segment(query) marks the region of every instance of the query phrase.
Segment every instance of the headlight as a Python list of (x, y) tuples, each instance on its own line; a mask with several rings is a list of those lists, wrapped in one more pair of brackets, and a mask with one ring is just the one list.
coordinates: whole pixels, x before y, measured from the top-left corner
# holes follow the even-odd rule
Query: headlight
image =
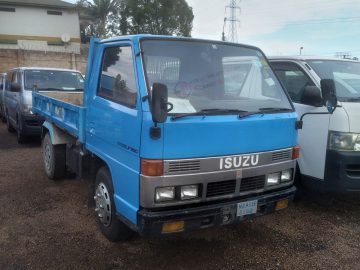
[(160, 202), (171, 201), (175, 199), (175, 187), (158, 187), (160, 188), (156, 188), (156, 193), (155, 198), (156, 202)]
[(288, 170), (283, 170), (281, 173), (281, 183), (291, 181), (292, 179), (292, 169), (286, 169)]
[(25, 113), (33, 114), (32, 110), (32, 106), (27, 104), (24, 104), (22, 107), (22, 111)]
[(360, 151), (360, 134), (354, 133), (348, 133), (331, 131), (330, 130), (329, 135), (328, 149), (333, 150), (354, 151)]
[(276, 172), (278, 173), (272, 173), (267, 175), (266, 183), (268, 187), (269, 186), (280, 184), (280, 172)]
[(181, 200), (185, 200), (197, 198), (198, 196), (198, 186), (196, 185), (190, 185), (188, 186), (182, 186), (181, 189)]

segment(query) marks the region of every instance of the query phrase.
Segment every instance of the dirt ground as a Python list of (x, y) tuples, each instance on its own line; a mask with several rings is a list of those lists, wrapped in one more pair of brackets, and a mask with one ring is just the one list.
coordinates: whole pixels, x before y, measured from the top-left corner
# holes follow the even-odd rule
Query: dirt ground
[(19, 146), (16, 141), (15, 135), (7, 133), (5, 125), (0, 124), (0, 269), (171, 269), (349, 269), (360, 269), (360, 199), (351, 200), (339, 199), (318, 199), (313, 196), (305, 195), (290, 208), (281, 212), (237, 225), (210, 229), (165, 238), (146, 238), (136, 237), (127, 243), (111, 243), (104, 238), (98, 229), (94, 210), (87, 207), (88, 186), (86, 182), (73, 179), (56, 182), (49, 181), (42, 170), (39, 141)]

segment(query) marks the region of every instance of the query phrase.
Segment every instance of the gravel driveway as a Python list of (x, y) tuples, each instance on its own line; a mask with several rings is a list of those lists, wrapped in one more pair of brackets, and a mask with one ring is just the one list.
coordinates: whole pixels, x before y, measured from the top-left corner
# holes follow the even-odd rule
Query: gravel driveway
[(353, 200), (321, 198), (317, 196), (304, 195), (290, 208), (281, 212), (237, 225), (188, 233), (176, 236), (160, 238), (144, 238), (136, 237), (127, 243), (111, 243), (104, 238), (98, 229), (94, 210), (87, 207), (88, 186), (86, 182), (73, 179), (56, 182), (49, 181), (43, 171), (40, 153), (40, 143), (35, 141), (29, 144), (18, 146), (15, 135), (7, 133), (5, 125), (0, 124), (0, 269), (174, 269), (353, 269), (360, 269), (360, 199)]

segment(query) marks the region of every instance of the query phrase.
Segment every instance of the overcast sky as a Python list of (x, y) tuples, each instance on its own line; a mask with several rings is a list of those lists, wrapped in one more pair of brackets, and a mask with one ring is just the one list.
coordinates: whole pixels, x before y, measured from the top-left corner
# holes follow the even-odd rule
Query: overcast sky
[[(237, 28), (238, 42), (258, 46), (269, 55), (299, 54), (299, 48), (303, 47), (303, 54), (333, 56), (335, 52), (349, 52), (354, 56), (360, 56), (360, 0), (245, 0), (237, 0), (242, 12), (237, 13), (240, 23)], [(229, 16), (229, 12), (225, 14), (225, 6), (229, 4), (230, 0), (187, 0), (195, 15), (192, 36), (196, 37), (220, 40), (225, 16)], [(73, 2), (75, 0), (67, 0)]]

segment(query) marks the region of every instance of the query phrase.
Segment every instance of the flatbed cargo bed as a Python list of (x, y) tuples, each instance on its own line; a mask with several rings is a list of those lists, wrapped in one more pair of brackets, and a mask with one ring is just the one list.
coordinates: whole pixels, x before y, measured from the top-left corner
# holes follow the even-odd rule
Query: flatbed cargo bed
[(33, 92), (33, 112), (43, 117), (45, 120), (54, 124), (76, 138), (82, 143), (84, 142), (85, 136), (84, 138), (85, 130), (84, 123), (85, 107), (82, 106), (83, 102), (83, 92), (71, 92), (67, 93), (61, 92)]

